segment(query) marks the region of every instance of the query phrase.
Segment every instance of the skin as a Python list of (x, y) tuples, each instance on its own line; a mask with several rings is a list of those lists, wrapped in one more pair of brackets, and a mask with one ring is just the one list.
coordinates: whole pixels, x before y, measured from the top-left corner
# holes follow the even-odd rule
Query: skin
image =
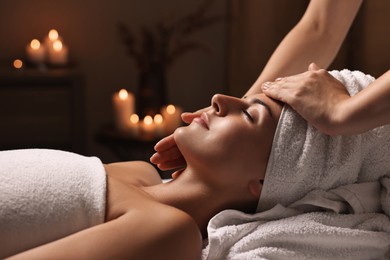
[(342, 1), (326, 0), (311, 0), (304, 15), (298, 23), (285, 37), (274, 52), (263, 70), (254, 84), (251, 86), (246, 95), (262, 92), (261, 86), (265, 82), (273, 81), (278, 78), (297, 74), (305, 72), (309, 64), (314, 62), (322, 68), (327, 68), (335, 58), (352, 24), (363, 1), (361, 0), (346, 0)]
[(287, 103), (319, 130), (329, 135), (344, 135), (359, 134), (382, 125), (390, 124), (390, 71), (387, 72), (372, 83), (365, 89), (354, 96), (350, 97), (344, 86), (326, 71), (320, 68), (315, 64), (311, 64), (307, 72), (292, 76), (279, 79), (274, 82), (267, 82), (262, 85), (263, 92), (269, 96)]
[[(299, 113), (311, 123), (333, 135), (333, 128), (342, 129), (332, 124), (321, 128), (317, 123), (323, 119), (318, 119), (317, 114), (322, 118), (330, 117), (323, 114), (319, 105), (314, 108), (315, 114), (314, 118), (309, 116), (303, 112), (309, 105), (313, 110), (314, 97), (320, 95), (320, 92), (313, 92), (304, 99), (298, 99), (303, 95), (294, 97), (293, 89), (287, 90), (278, 95), (279, 86), (275, 84), (274, 92), (270, 88), (262, 90), (263, 83), (268, 82), (272, 82), (279, 78), (306, 72), (308, 65), (313, 62), (326, 69), (334, 59), (340, 48), (356, 16), (363, 1), (361, 0), (345, 0), (341, 1), (329, 0), (311, 0), (304, 15), (291, 31), (287, 34), (272, 55), (265, 67), (255, 82), (249, 89), (245, 95), (250, 95), (264, 92), (270, 97), (287, 103), (291, 105), (295, 103), (295, 107)], [(173, 136), (169, 136), (162, 140), (155, 146), (156, 154), (152, 156), (151, 161), (157, 164), (162, 171), (185, 166), (185, 161), (177, 148)], [(206, 109), (202, 109), (194, 113), (185, 113), (181, 116), (184, 122), (189, 123), (200, 113)], [(349, 120), (344, 120), (343, 126), (349, 124), (353, 117), (358, 121), (361, 116), (356, 116), (348, 115)], [(337, 96), (340, 92), (336, 86), (334, 93), (330, 96)], [(326, 99), (329, 104), (333, 104), (332, 99)], [(340, 115), (341, 119), (336, 119), (341, 121), (344, 116)], [(337, 98), (342, 99), (344, 94)], [(311, 104), (306, 104), (308, 99)], [(326, 85), (324, 81), (321, 85)], [(321, 92), (326, 92), (322, 88)], [(350, 109), (351, 113), (354, 109)]]
[[(386, 72), (376, 80), (366, 89), (353, 97), (349, 97), (341, 88), (341, 84), (330, 77), (330, 75), (320, 68), (326, 69), (334, 59), (352, 24), (363, 1), (357, 0), (334, 1), (330, 0), (312, 0), (309, 5), (304, 15), (299, 22), (286, 36), (279, 45), (256, 81), (246, 93), (250, 94), (263, 92), (270, 97), (279, 100), (288, 104), (310, 123), (325, 133), (331, 135), (345, 135), (358, 134), (382, 125), (390, 124), (390, 117), (387, 113), (390, 109), (390, 71)], [(315, 63), (310, 70), (306, 73), (306, 69), (309, 63)], [(279, 78), (284, 79), (273, 82)]]
[[(186, 168), (177, 172), (175, 180), (162, 184), (157, 172), (150, 164), (143, 162), (124, 162), (105, 165), (107, 176), (106, 222), (12, 257), (10, 259), (118, 259), (200, 259), (202, 238), (207, 236), (206, 228), (209, 220), (216, 214), (225, 209), (235, 209), (247, 212), (254, 212), (260, 195), (266, 167), (274, 133), (281, 110), (280, 104), (262, 94), (249, 96), (243, 99), (220, 95), (214, 95), (211, 108), (201, 116), (195, 117), (190, 125), (176, 130), (174, 134), (175, 141), (187, 163)], [(264, 103), (259, 105), (258, 100)]]

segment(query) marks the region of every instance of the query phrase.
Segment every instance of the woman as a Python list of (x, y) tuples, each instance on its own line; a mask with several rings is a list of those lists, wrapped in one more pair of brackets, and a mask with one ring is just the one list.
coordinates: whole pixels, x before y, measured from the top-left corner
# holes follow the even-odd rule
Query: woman
[(199, 259), (201, 251), (201, 235), (206, 236), (206, 227), (210, 218), (224, 209), (235, 209), (247, 212), (255, 212), (257, 205), (274, 133), (281, 110), (281, 105), (262, 94), (249, 96), (243, 99), (219, 95), (213, 96), (211, 108), (193, 120), (189, 126), (177, 129), (174, 134), (176, 143), (187, 163), (186, 168), (175, 174), (176, 178), (172, 182), (162, 183), (155, 169), (147, 163), (137, 162), (114, 163), (104, 166), (107, 177), (107, 191), (105, 217), (104, 222), (54, 241), (48, 240), (46, 244), (14, 256), (9, 259), (84, 258), (174, 259)]

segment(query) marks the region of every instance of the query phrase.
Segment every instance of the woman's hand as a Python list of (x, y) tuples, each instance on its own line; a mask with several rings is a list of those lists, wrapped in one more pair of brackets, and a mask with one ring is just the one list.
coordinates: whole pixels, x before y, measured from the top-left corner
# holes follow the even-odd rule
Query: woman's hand
[[(156, 152), (150, 159), (152, 163), (157, 165), (160, 170), (168, 170), (181, 168), (185, 167), (186, 162), (180, 151), (177, 146), (174, 137), (174, 133), (161, 140), (156, 144), (154, 148)], [(199, 117), (201, 113), (209, 109), (209, 107), (197, 111), (193, 113), (184, 113), (181, 115), (182, 119), (185, 123), (190, 124), (194, 118)]]
[(310, 123), (322, 132), (332, 135), (336, 135), (341, 133), (345, 117), (344, 113), (346, 109), (342, 108), (350, 97), (344, 85), (332, 76), (325, 70), (319, 68), (316, 64), (311, 63), (308, 71), (304, 73), (284, 78), (280, 78), (273, 82), (267, 82), (262, 85), (262, 89), (265, 94), (270, 97), (281, 101), (288, 104)]

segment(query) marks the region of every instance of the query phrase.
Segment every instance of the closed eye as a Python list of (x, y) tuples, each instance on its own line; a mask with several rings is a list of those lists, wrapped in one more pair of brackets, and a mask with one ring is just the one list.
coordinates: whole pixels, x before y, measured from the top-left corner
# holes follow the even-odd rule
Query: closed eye
[(243, 109), (242, 111), (245, 116), (247, 117), (250, 122), (254, 123), (254, 119), (253, 118), (247, 110)]

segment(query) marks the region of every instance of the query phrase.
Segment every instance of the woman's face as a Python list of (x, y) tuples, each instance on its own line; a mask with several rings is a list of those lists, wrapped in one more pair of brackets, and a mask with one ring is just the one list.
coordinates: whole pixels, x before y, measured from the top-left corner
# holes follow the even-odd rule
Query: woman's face
[(237, 179), (237, 172), (243, 174), (248, 172), (257, 175), (259, 179), (263, 179), (266, 165), (271, 147), (274, 134), (280, 113), (281, 109), (281, 105), (262, 94), (248, 96), (242, 99), (218, 94), (212, 97), (211, 108), (200, 116), (194, 119), (190, 125), (185, 127), (180, 128), (175, 131), (175, 140), (186, 161), (188, 166), (196, 168), (204, 172), (210, 172), (213, 176), (218, 177)]

